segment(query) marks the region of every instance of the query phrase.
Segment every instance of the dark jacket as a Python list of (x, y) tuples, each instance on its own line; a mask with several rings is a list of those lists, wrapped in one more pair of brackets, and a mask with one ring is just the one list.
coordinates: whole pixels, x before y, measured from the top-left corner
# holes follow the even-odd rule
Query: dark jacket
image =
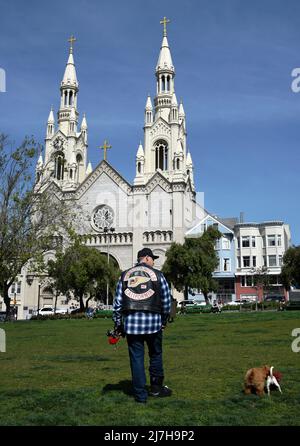
[(141, 263), (123, 272), (121, 276), (123, 305), (122, 312), (127, 313), (133, 311), (145, 311), (157, 313), (161, 313), (162, 309), (161, 296), (161, 278), (162, 272), (143, 263)]

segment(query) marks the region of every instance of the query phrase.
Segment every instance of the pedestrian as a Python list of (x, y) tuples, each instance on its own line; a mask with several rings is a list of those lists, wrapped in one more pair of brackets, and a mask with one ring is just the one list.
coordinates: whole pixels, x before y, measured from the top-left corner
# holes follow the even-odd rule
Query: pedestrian
[(162, 348), (162, 336), (169, 317), (171, 305), (171, 298), (169, 286), (163, 274), (158, 270), (154, 268), (154, 260), (160, 257), (154, 255), (151, 249), (144, 248), (138, 252), (136, 265), (122, 273), (117, 285), (113, 306), (113, 318), (115, 325), (115, 331), (120, 334), (125, 333), (127, 341), (129, 354), (134, 397), (137, 402), (142, 403), (147, 401), (148, 393), (146, 389), (146, 378), (144, 361), (145, 343), (147, 343), (149, 358), (150, 390), (149, 395), (156, 397), (169, 397), (172, 392), (167, 386), (163, 385), (164, 379)]
[(169, 323), (174, 322), (175, 316), (176, 318), (177, 308), (177, 301), (171, 294), (171, 310), (170, 315), (168, 321)]

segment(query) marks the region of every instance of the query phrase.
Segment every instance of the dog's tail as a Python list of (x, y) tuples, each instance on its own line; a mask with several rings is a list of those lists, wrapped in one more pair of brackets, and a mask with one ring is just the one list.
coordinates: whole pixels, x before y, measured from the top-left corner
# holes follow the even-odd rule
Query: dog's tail
[(267, 381), (268, 395), (269, 393), (269, 389), (271, 384), (273, 384), (277, 387), (281, 394), (282, 392), (281, 388), (279, 384), (279, 383), (276, 378), (273, 374), (273, 366), (271, 366), (270, 369), (269, 377), (268, 377)]

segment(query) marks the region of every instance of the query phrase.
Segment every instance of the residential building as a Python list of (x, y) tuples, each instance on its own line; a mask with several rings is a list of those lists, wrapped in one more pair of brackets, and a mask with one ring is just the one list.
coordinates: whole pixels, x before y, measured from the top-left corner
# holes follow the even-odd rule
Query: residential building
[[(186, 237), (194, 237), (201, 236), (208, 227), (212, 226), (216, 227), (222, 235), (222, 237), (216, 241), (215, 249), (219, 260), (218, 266), (217, 267), (213, 274), (214, 279), (218, 282), (218, 291), (215, 293), (210, 293), (210, 297), (211, 301), (216, 300), (223, 303), (236, 300), (235, 291), (235, 279), (236, 261), (234, 235), (233, 228), (228, 226), (220, 219), (215, 216), (208, 214), (193, 228), (187, 232)], [(189, 298), (196, 298), (201, 300), (205, 299), (200, 290), (190, 290), (189, 294)]]
[[(236, 244), (236, 296), (238, 300), (242, 299), (255, 300), (257, 299), (262, 300), (263, 294), (287, 296), (286, 292), (280, 282), (280, 277), (283, 255), (290, 245), (291, 241), (290, 226), (281, 221), (267, 221), (259, 223), (237, 223), (234, 228)], [(254, 281), (254, 276), (260, 275), (261, 281), (266, 273), (269, 284), (263, 291), (262, 287), (256, 285)]]

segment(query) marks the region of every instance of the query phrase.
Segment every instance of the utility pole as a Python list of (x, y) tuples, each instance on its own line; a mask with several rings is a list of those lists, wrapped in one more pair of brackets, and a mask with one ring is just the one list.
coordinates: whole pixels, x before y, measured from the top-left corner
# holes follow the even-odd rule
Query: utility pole
[[(109, 256), (110, 240), (110, 236), (109, 232), (113, 233), (115, 230), (115, 228), (111, 227), (104, 227), (104, 231), (107, 235), (107, 263), (109, 266)], [(109, 281), (107, 280), (106, 298), (106, 305), (108, 308), (109, 298)]]

